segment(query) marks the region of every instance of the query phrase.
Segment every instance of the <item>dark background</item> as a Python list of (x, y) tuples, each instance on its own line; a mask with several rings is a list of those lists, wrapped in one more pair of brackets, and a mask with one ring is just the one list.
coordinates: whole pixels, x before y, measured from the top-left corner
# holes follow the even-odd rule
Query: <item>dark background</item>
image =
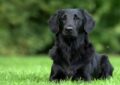
[(48, 26), (48, 20), (49, 18), (56, 10), (64, 8), (83, 8), (90, 12), (96, 22), (96, 26), (93, 32), (90, 34), (91, 42), (93, 42), (94, 46), (98, 52), (100, 52), (112, 54), (120, 54), (120, 0), (0, 0), (0, 55), (5, 55), (18, 54), (29, 55), (44, 54), (48, 53), (49, 48), (51, 48), (54, 42), (54, 37)]

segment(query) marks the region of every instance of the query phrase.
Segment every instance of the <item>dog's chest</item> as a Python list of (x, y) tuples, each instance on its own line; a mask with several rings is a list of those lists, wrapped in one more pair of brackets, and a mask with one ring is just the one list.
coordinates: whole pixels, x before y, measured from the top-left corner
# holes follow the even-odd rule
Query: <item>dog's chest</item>
[(63, 57), (65, 65), (64, 63), (63, 68), (64, 68), (66, 73), (68, 73), (66, 74), (70, 76), (75, 75), (73, 74), (77, 72), (77, 69), (79, 69), (81, 65), (81, 59), (82, 61), (81, 57), (82, 59), (81, 54), (79, 48), (78, 51), (71, 49), (64, 49), (63, 54), (64, 54)]
[(76, 65), (79, 65), (81, 61), (82, 57), (81, 58), (82, 55), (80, 54), (82, 54), (80, 50), (81, 49), (68, 48), (64, 48), (63, 50), (62, 48), (62, 53), (63, 55), (62, 56), (65, 61), (66, 65), (69, 67), (71, 67), (72, 65), (72, 67)]

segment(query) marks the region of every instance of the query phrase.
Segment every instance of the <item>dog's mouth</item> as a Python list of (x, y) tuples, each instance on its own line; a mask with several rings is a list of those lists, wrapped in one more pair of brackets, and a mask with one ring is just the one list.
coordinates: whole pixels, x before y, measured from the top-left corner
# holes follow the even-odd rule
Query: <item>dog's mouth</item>
[(71, 32), (62, 31), (64, 32), (62, 33), (63, 35), (64, 36), (68, 38), (75, 37), (77, 37), (77, 33)]

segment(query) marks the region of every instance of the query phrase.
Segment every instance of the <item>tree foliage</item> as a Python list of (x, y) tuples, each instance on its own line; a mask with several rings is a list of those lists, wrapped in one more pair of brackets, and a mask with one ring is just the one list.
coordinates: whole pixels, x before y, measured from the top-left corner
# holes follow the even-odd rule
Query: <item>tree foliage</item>
[(48, 24), (47, 22), (51, 14), (52, 15), (57, 9), (68, 8), (83, 8), (87, 10), (91, 13), (94, 18), (96, 22), (96, 26), (95, 29), (91, 35), (91, 39), (95, 46), (97, 50), (101, 52), (120, 53), (120, 47), (119, 49), (120, 39), (120, 0), (70, 0), (22, 0), (0, 0), (0, 45), (1, 49), (0, 50), (0, 54), (34, 54), (38, 52), (42, 52), (49, 48), (52, 44), (53, 42), (53, 38), (52, 34), (49, 29)]

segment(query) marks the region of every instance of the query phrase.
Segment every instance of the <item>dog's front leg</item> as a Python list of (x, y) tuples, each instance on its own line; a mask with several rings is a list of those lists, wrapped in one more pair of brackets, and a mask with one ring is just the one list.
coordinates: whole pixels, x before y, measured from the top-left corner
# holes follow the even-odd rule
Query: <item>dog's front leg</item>
[(85, 81), (90, 81), (91, 80), (91, 76), (90, 73), (84, 72), (83, 73), (82, 79)]
[(82, 70), (81, 77), (81, 78), (86, 81), (90, 81), (92, 78), (91, 72), (92, 72), (91, 68), (91, 64), (86, 65)]
[(55, 80), (56, 81), (64, 80), (66, 77), (66, 76), (61, 66), (57, 65), (58, 64), (53, 64), (51, 70), (51, 72), (49, 80), (51, 81)]
[(91, 76), (90, 73), (83, 71), (79, 71), (77, 74), (76, 73), (72, 79), (73, 80), (79, 80), (80, 79), (86, 81), (90, 81), (91, 80)]

